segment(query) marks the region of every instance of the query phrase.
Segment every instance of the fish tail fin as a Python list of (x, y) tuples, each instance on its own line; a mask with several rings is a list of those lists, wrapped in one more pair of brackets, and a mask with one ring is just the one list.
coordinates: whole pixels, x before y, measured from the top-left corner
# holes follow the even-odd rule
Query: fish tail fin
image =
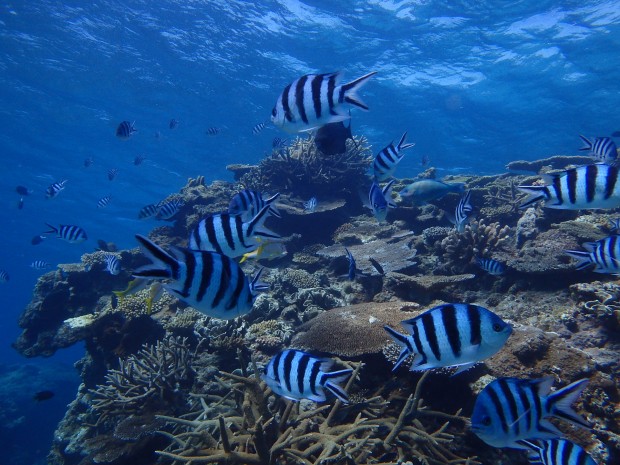
[(396, 331), (390, 327), (384, 324), (384, 329), (393, 340), (397, 344), (402, 347), (402, 349), (394, 366), (392, 371), (396, 371), (398, 368), (410, 354), (409, 345), (407, 340), (407, 336)]
[(369, 78), (373, 76), (377, 72), (371, 72), (355, 80), (348, 83), (341, 85), (340, 92), (338, 101), (342, 103), (342, 102), (346, 102), (356, 106), (364, 110), (368, 110), (369, 108), (359, 97), (356, 92), (367, 82)]
[(579, 150), (582, 151), (586, 151), (586, 150), (590, 151), (592, 148), (592, 143), (589, 139), (582, 135), (579, 135), (579, 136), (584, 144)]
[(44, 234), (54, 233), (58, 234), (58, 228), (49, 224), (50, 223), (44, 223), (51, 229), (49, 230), (44, 232)]
[(536, 203), (541, 200), (545, 201), (550, 198), (549, 191), (547, 186), (516, 186), (519, 190), (529, 195), (519, 207), (519, 209), (523, 209), (528, 207)]
[(353, 371), (352, 369), (346, 369), (342, 370), (323, 374), (323, 379), (325, 382), (324, 386), (336, 397), (342, 402), (346, 404), (349, 402), (348, 395), (345, 391), (339, 384), (343, 382), (350, 376)]
[(175, 278), (178, 276), (179, 262), (171, 255), (142, 235), (136, 235), (141, 251), (152, 263), (139, 268), (133, 271), (132, 276), (136, 277), (165, 278)]
[(263, 226), (264, 222), (268, 216), (267, 214), (272, 205), (267, 204), (250, 220), (248, 229), (247, 230), (247, 236), (249, 237), (255, 235), (255, 236), (271, 238), (275, 239), (279, 239), (282, 237)]
[(407, 132), (404, 132), (397, 146), (399, 152), (400, 151), (415, 146), (415, 143), (409, 143), (405, 144), (405, 140), (407, 135)]
[(581, 251), (565, 250), (564, 253), (569, 256), (579, 261), (576, 266), (576, 270), (583, 270), (589, 267), (593, 263), (591, 259), (590, 253)]
[(269, 290), (270, 286), (269, 284), (259, 281), (260, 276), (265, 268), (260, 268), (259, 270), (252, 280), (249, 287), (252, 295), (255, 296), (260, 292), (264, 292)]
[(576, 425), (588, 428), (591, 426), (585, 419), (575, 412), (571, 406), (577, 399), (587, 385), (589, 381), (588, 379), (581, 379), (557, 391), (550, 395), (547, 400), (549, 413), (557, 417), (568, 421)]

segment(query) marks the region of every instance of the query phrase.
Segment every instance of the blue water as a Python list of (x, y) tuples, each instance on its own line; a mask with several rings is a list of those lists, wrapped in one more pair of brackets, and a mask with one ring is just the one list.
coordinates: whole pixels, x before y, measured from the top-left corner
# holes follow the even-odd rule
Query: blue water
[[(421, 155), (426, 155), (441, 173), (500, 173), (512, 159), (535, 159), (559, 153), (578, 154), (579, 134), (602, 137), (620, 129), (620, 72), (617, 59), (620, 48), (620, 1), (520, 1), (498, 8), (499, 1), (263, 1), (253, 4), (243, 1), (41, 1), (18, 1), (0, 4), (0, 154), (3, 172), (0, 178), (0, 220), (3, 227), (0, 267), (11, 274), (10, 282), (0, 285), (1, 364), (25, 363), (8, 345), (20, 333), (15, 321), (28, 301), (38, 274), (27, 265), (39, 258), (52, 263), (75, 262), (101, 238), (125, 248), (134, 246), (134, 233), (147, 233), (153, 224), (137, 221), (137, 210), (181, 188), (189, 177), (233, 180), (224, 167), (230, 163), (257, 163), (270, 148), (272, 137), (285, 135), (270, 127), (254, 137), (251, 127), (267, 118), (281, 88), (304, 73), (343, 70), (350, 80), (373, 70), (379, 72), (361, 92), (371, 111), (353, 113), (353, 133), (367, 135), (375, 152), (407, 130), (416, 145), (399, 165), (397, 177), (410, 177), (419, 172)], [(54, 240), (32, 247), (30, 237), (45, 230), (44, 222), (78, 224), (87, 230), (90, 240), (77, 246)], [(83, 352), (80, 346), (39, 363), (67, 366)], [(113, 136), (121, 120), (135, 121), (138, 133), (126, 142)], [(45, 200), (44, 191), (51, 182), (68, 178), (67, 188), (57, 199)], [(15, 185), (22, 184), (35, 191), (18, 211)], [(114, 197), (108, 209), (97, 210), (96, 201), (105, 194)], [(39, 412), (53, 426), (63, 412)], [(119, 168), (118, 177), (110, 183), (106, 174), (110, 168)], [(171, 117), (182, 122), (173, 132), (167, 127)], [(136, 167), (131, 161), (140, 153), (148, 159)], [(222, 129), (217, 136), (206, 136), (208, 126)], [(65, 390), (74, 393), (77, 383), (75, 375)], [(83, 159), (93, 157), (94, 165), (84, 169)]]

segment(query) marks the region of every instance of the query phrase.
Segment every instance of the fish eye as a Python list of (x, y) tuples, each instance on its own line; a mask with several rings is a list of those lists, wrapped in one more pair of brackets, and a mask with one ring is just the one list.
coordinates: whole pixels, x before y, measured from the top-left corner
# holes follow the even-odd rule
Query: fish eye
[(483, 416), (481, 423), (485, 426), (490, 426), (491, 424), (491, 417), (489, 416), (485, 416), (484, 418)]
[(502, 324), (496, 323), (492, 325), (494, 326), (492, 327), (495, 332), (500, 332), (503, 328)]
[(275, 107), (273, 108), (271, 113), (273, 117), (276, 117), (277, 115), (277, 111)]

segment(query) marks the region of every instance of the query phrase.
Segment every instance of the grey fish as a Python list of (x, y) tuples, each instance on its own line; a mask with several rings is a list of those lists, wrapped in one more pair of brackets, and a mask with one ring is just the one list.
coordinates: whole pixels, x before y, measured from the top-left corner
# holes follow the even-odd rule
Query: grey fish
[(399, 195), (404, 198), (411, 198), (415, 204), (423, 204), (433, 200), (436, 200), (444, 196), (449, 193), (461, 193), (465, 192), (465, 183), (446, 183), (430, 179), (426, 179), (414, 182), (400, 191)]

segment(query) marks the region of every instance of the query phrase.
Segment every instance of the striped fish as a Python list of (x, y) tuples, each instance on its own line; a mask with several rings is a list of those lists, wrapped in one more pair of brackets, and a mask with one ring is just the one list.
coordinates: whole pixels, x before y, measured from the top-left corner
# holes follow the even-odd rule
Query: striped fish
[(97, 203), (97, 208), (104, 208), (108, 206), (111, 200), (111, 196), (105, 196), (101, 198), (100, 198)]
[(9, 281), (10, 279), (9, 273), (4, 270), (0, 270), (0, 283), (5, 283)]
[(591, 265), (595, 265), (593, 271), (597, 273), (620, 275), (620, 235), (613, 235), (595, 242), (587, 242), (582, 244), (586, 251), (581, 251), (565, 250), (566, 254), (579, 261), (576, 267), (577, 270), (583, 270), (587, 268)]
[(264, 122), (260, 122), (255, 125), (252, 130), (253, 135), (257, 135), (261, 133), (264, 128), (266, 127), (266, 123)]
[(584, 209), (608, 209), (620, 207), (620, 184), (618, 180), (618, 167), (602, 164), (592, 164), (567, 170), (559, 173), (543, 176), (546, 186), (518, 186), (518, 189), (530, 195), (519, 207), (526, 208), (541, 200), (544, 201), (544, 206), (548, 208), (573, 210)]
[(220, 132), (220, 128), (216, 127), (210, 127), (206, 129), (205, 133), (209, 136), (214, 136), (219, 134)]
[(490, 446), (499, 447), (526, 448), (517, 441), (524, 440), (554, 438), (563, 434), (546, 418), (554, 417), (566, 420), (576, 425), (589, 428), (589, 424), (574, 411), (571, 407), (588, 383), (588, 379), (582, 379), (550, 394), (550, 390), (553, 383), (553, 377), (546, 377), (541, 379), (533, 380), (510, 378), (499, 378), (487, 385), (476, 398), (471, 421), (471, 427), (474, 433)]
[(135, 128), (135, 121), (133, 122), (126, 121), (122, 121), (118, 126), (116, 130), (116, 136), (122, 140), (126, 140), (132, 136), (137, 131)]
[(465, 227), (471, 219), (470, 215), (473, 210), (473, 208), (470, 202), (471, 191), (467, 191), (464, 195), (459, 201), (455, 210), (455, 215), (454, 222), (456, 229), (458, 233), (462, 233), (465, 231)]
[(354, 281), (356, 277), (357, 273), (356, 261), (350, 251), (345, 247), (345, 248), (347, 259), (349, 263), (348, 271), (348, 275), (347, 276), (350, 281)]
[(312, 213), (315, 211), (318, 205), (318, 201), (316, 197), (311, 197), (309, 200), (303, 203), (304, 209), (305, 212)]
[(145, 219), (150, 218), (156, 215), (157, 215), (159, 208), (158, 204), (149, 204), (144, 207), (139, 211), (138, 218), (141, 219)]
[(257, 249), (262, 239), (280, 239), (280, 237), (262, 225), (267, 216), (270, 205), (265, 205), (250, 221), (244, 222), (241, 215), (232, 215), (225, 213), (210, 215), (200, 221), (190, 234), (189, 243), (189, 248), (193, 250), (210, 251), (225, 255), (229, 257), (238, 257)]
[(46, 198), (55, 198), (65, 187), (66, 182), (67, 184), (67, 180), (62, 180), (62, 181), (54, 183), (49, 186), (46, 191)]
[(258, 282), (262, 269), (258, 272), (254, 279), (250, 282), (237, 263), (228, 257), (216, 253), (178, 248), (172, 248), (172, 254), (168, 253), (141, 235), (136, 235), (141, 250), (152, 263), (133, 271), (133, 277), (140, 278), (169, 279), (171, 281), (163, 285), (165, 289), (190, 306), (209, 316), (222, 319), (230, 319), (247, 314), (251, 311), (256, 292), (268, 290), (268, 285)]
[(180, 208), (184, 206), (183, 200), (179, 198), (175, 198), (158, 206), (157, 211), (155, 215), (156, 219), (161, 220), (167, 220), (171, 218), (179, 212)]
[(115, 178), (118, 174), (119, 170), (117, 168), (113, 168), (108, 171), (107, 176), (110, 181), (114, 180)]
[(105, 256), (106, 270), (112, 275), (118, 275), (121, 270), (121, 266), (120, 261), (117, 255), (110, 253), (106, 253)]
[(341, 76), (340, 72), (315, 75), (311, 74), (302, 76), (286, 86), (278, 98), (272, 111), (271, 120), (275, 125), (285, 130), (293, 132), (306, 131), (328, 124), (349, 119), (349, 115), (338, 112), (340, 105), (347, 103), (368, 111), (367, 106), (359, 98), (356, 93), (376, 72), (372, 72), (346, 84), (340, 84)]
[(607, 137), (596, 137), (593, 142), (581, 134), (580, 137), (584, 144), (579, 150), (583, 151), (587, 150), (596, 161), (602, 163), (614, 163), (618, 157), (617, 146), (611, 138)]
[(233, 196), (229, 204), (228, 213), (232, 215), (242, 215), (242, 221), (248, 221), (256, 215), (265, 205), (269, 205), (268, 213), (278, 218), (282, 218), (274, 203), (280, 194), (278, 193), (266, 199), (263, 199), (262, 194), (254, 190), (246, 189)]
[(174, 118), (172, 118), (169, 123), (169, 129), (173, 130), (174, 129), (177, 127), (180, 122)]
[(51, 265), (48, 263), (42, 260), (34, 260), (30, 265), (30, 267), (36, 270), (43, 270), (48, 269)]
[(409, 355), (414, 355), (411, 371), (415, 371), (456, 366), (460, 367), (454, 374), (462, 372), (477, 363), (497, 353), (503, 346), (512, 332), (512, 326), (504, 321), (497, 315), (485, 308), (474, 304), (457, 303), (455, 304), (444, 304), (428, 310), (417, 317), (400, 322), (410, 335), (406, 335), (399, 333), (388, 326), (383, 327), (392, 338), (402, 349), (393, 370), (397, 369)]
[(482, 258), (478, 257), (476, 260), (476, 264), (483, 270), (492, 275), (498, 276), (504, 274), (506, 270), (506, 268), (504, 264), (493, 259), (486, 258)]
[(344, 382), (351, 374), (353, 370), (348, 369), (332, 372), (327, 372), (333, 364), (332, 360), (313, 356), (300, 350), (286, 349), (275, 355), (265, 367), (264, 372), (261, 377), (274, 393), (295, 401), (306, 399), (316, 402), (326, 402), (326, 389), (344, 403), (348, 403), (348, 395), (338, 384)]
[(56, 237), (64, 240), (70, 243), (78, 243), (87, 240), (87, 234), (81, 227), (73, 225), (64, 225), (60, 224), (58, 228), (47, 223), (45, 224), (51, 229), (45, 233), (56, 233)]
[(378, 222), (381, 223), (385, 221), (387, 216), (388, 208), (396, 208), (396, 204), (392, 200), (391, 194), (392, 186), (395, 180), (391, 180), (382, 190), (377, 183), (373, 182), (370, 189), (368, 198), (369, 200), (369, 206)]
[(384, 181), (392, 177), (398, 163), (403, 159), (403, 154), (400, 153), (405, 149), (415, 146), (415, 143), (404, 144), (408, 132), (405, 132), (396, 146), (392, 142), (377, 154), (374, 160), (373, 166), (375, 179), (379, 182)]
[(531, 465), (596, 465), (596, 462), (589, 456), (585, 450), (578, 445), (565, 439), (549, 439), (547, 440), (532, 441), (524, 440), (518, 441), (519, 445), (523, 446), (528, 449), (528, 458)]

